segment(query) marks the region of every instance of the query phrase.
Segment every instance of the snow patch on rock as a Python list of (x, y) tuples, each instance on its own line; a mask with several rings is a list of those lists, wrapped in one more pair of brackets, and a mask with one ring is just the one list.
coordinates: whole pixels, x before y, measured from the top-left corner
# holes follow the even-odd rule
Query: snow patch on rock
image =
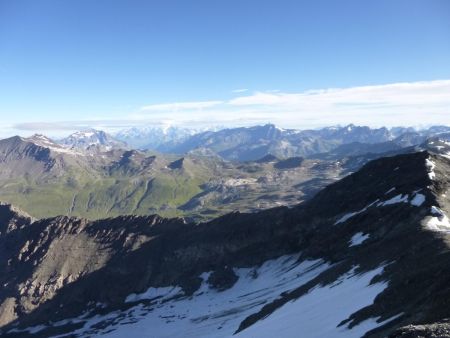
[(434, 170), (436, 166), (436, 164), (434, 162), (427, 158), (426, 161), (426, 166), (428, 170), (428, 175), (431, 180), (435, 179), (436, 176)]
[(355, 216), (364, 212), (372, 206), (376, 204), (379, 200), (377, 198), (377, 200), (360, 210), (354, 212), (348, 213), (344, 215), (333, 224), (335, 225), (346, 222), (349, 219)]
[(350, 247), (359, 245), (361, 244), (371, 236), (368, 234), (364, 234), (363, 232), (359, 232), (352, 236), (352, 237), (350, 241)]
[(441, 209), (435, 206), (431, 206), (431, 212), (434, 216), (430, 217), (427, 221), (426, 224), (426, 228), (430, 230), (435, 231), (450, 233), (450, 221), (449, 219)]
[(396, 188), (394, 187), (392, 188), (387, 191), (386, 191), (385, 195), (387, 195), (392, 192), (396, 190)]
[(402, 195), (404, 194), (400, 194), (386, 201), (381, 202), (376, 205), (379, 207), (395, 204), (400, 203), (407, 203), (409, 199), (409, 195), (408, 194)]
[(422, 205), (425, 202), (426, 198), (423, 194), (416, 193), (411, 201), (410, 200), (411, 205), (418, 207)]
[[(380, 201), (378, 199), (360, 210), (348, 213), (339, 218), (334, 224), (335, 225), (346, 222), (347, 220), (366, 211), (371, 207), (375, 205), (377, 207), (382, 207), (396, 204), (401, 203), (410, 203), (411, 205), (419, 207), (424, 203), (426, 199), (425, 195), (417, 193), (419, 191), (412, 192), (412, 199), (409, 194), (400, 194), (393, 197), (388, 200), (384, 201)], [(393, 188), (384, 194), (387, 194), (395, 189)]]

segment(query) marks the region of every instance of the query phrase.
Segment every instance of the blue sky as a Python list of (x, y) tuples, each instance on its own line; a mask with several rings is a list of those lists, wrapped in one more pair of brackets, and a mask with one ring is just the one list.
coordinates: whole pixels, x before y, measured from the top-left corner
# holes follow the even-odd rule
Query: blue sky
[(446, 123), (450, 101), (450, 84), (445, 80), (450, 79), (450, 0), (294, 1), (212, 0), (206, 1), (60, 0), (0, 0), (0, 115), (2, 119), (0, 127), (5, 132), (62, 131), (89, 125), (107, 128), (157, 122), (193, 124), (210, 123), (239, 125), (273, 121), (284, 126), (311, 127), (335, 123), (398, 124), (419, 124), (431, 116), (430, 123)]

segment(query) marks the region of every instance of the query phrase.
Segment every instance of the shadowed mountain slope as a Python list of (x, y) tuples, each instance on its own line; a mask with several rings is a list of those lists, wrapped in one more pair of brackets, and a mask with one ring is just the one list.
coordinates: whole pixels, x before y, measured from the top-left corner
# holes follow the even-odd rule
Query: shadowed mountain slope
[[(450, 282), (449, 220), (446, 215), (450, 206), (446, 193), (449, 187), (450, 161), (444, 157), (421, 152), (380, 159), (370, 162), (359, 171), (324, 189), (310, 200), (294, 208), (281, 207), (252, 214), (233, 213), (204, 224), (189, 224), (180, 219), (164, 219), (157, 216), (141, 217), (122, 217), (91, 222), (80, 219), (63, 217), (34, 221), (7, 208), (6, 222), (23, 225), (1, 235), (0, 274), (4, 287), (0, 292), (0, 317), (5, 337), (47, 337), (65, 333), (82, 337), (93, 336), (120, 337), (137, 333), (162, 337), (168, 334), (173, 337), (226, 337), (234, 334), (238, 337), (269, 337), (282, 328), (286, 337), (293, 337), (304, 328), (310, 337), (383, 337), (404, 325), (432, 323), (450, 317)], [(349, 303), (344, 296), (349, 292), (353, 300)], [(308, 317), (311, 311), (319, 311), (315, 317)], [(340, 304), (340, 310), (334, 310), (332, 304)]]

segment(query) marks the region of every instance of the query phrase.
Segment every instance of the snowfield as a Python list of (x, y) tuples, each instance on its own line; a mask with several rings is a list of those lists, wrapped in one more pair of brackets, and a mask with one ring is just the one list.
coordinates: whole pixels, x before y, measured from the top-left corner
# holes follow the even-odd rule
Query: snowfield
[[(293, 290), (312, 280), (331, 266), (320, 260), (298, 262), (299, 255), (291, 255), (268, 261), (259, 267), (251, 268), (240, 268), (234, 270), (239, 279), (231, 288), (220, 292), (210, 288), (207, 282), (210, 272), (205, 272), (200, 276), (203, 280), (201, 287), (191, 296), (186, 296), (179, 287), (151, 288), (141, 294), (130, 294), (126, 300), (132, 307), (125, 311), (116, 311), (102, 316), (85, 314), (79, 317), (53, 323), (53, 327), (82, 322), (83, 327), (69, 334), (54, 337), (104, 337), (115, 338), (138, 337), (167, 338), (236, 337), (245, 338), (300, 337), (307, 333), (308, 338), (322, 337), (320, 338), (361, 337), (366, 332), (382, 324), (375, 318), (369, 319), (350, 329), (347, 325), (337, 326), (344, 320), (357, 311), (373, 303), (375, 297), (388, 286), (385, 282), (370, 284), (371, 279), (383, 272), (383, 267), (358, 275), (355, 273), (356, 267), (341, 276), (331, 285), (313, 287), (306, 295), (285, 304), (266, 317), (243, 331), (235, 334), (241, 322), (247, 317), (261, 310), (264, 305), (280, 297), (282, 293)], [(31, 333), (37, 333), (46, 328), (45, 325), (27, 329)], [(356, 242), (366, 239), (365, 235), (357, 234)]]
[(358, 276), (351, 271), (344, 275), (332, 285), (314, 288), (306, 295), (297, 300), (288, 303), (263, 320), (243, 331), (235, 337), (242, 338), (252, 338), (257, 337), (262, 338), (277, 337), (294, 338), (298, 337), (319, 338), (353, 338), (361, 337), (368, 331), (397, 318), (400, 314), (383, 322), (378, 322), (376, 317), (369, 319), (349, 329), (347, 325), (338, 326), (341, 321), (347, 318), (353, 313), (366, 306), (372, 304), (374, 299), (387, 285), (383, 283), (369, 285), (371, 279), (382, 272), (384, 268), (379, 268)]

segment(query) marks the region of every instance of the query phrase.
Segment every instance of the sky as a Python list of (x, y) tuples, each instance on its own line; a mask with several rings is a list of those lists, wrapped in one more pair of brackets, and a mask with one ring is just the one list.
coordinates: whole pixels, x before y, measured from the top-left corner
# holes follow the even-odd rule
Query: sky
[(195, 127), (212, 125), (239, 126), (271, 122), (280, 126), (300, 129), (351, 123), (374, 126), (450, 124), (450, 0), (381, 0), (373, 1), (351, 0), (316, 0), (312, 1), (292, 0), (145, 0), (0, 0), (0, 136), (38, 132), (56, 135), (90, 127), (110, 130), (150, 124), (172, 124)]

